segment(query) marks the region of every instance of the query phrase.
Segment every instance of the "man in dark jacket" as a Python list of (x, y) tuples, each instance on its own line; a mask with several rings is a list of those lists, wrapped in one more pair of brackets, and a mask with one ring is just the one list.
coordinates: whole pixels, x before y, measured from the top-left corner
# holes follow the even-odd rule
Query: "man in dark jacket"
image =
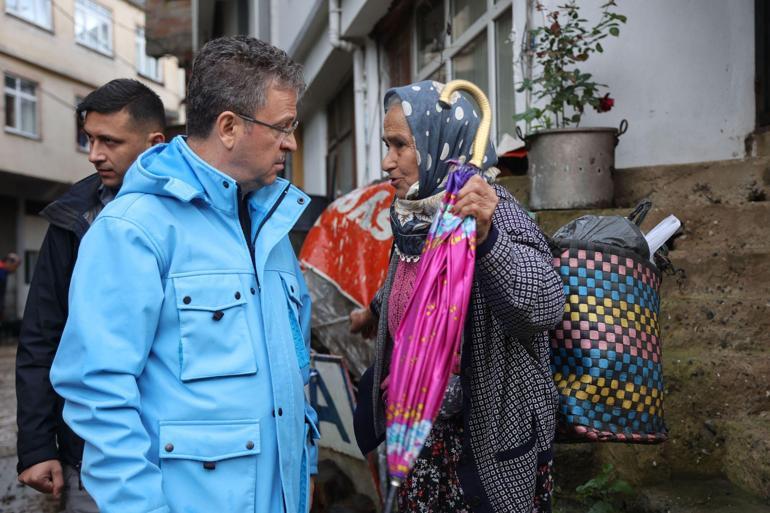
[(80, 484), (79, 471), (84, 444), (62, 420), (62, 401), (50, 384), (49, 373), (68, 314), (68, 294), (71, 277), (81, 239), (103, 207), (114, 198), (129, 167), (145, 149), (164, 141), (165, 115), (163, 104), (157, 94), (136, 80), (116, 79), (90, 93), (77, 107), (77, 114), (90, 143), (89, 158), (97, 172), (75, 184), (66, 194), (45, 208), (41, 214), (50, 224), (39, 254), (25, 309), (17, 354), (16, 375), (18, 442), (17, 446), (19, 481), (44, 493), (51, 493), (58, 498), (63, 494), (67, 513), (97, 511), (96, 506)]

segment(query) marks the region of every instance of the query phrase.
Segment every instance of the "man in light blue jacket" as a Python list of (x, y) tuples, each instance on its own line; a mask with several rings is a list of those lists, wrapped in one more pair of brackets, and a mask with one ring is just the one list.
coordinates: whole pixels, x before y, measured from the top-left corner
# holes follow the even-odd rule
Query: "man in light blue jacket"
[(52, 384), (65, 401), (64, 419), (85, 441), (82, 481), (104, 513), (212, 512), (217, 513), (305, 513), (309, 508), (310, 475), (315, 473), (316, 414), (305, 400), (304, 387), (308, 380), (310, 300), (287, 234), (310, 200), (305, 194), (278, 177), (288, 153), (295, 150), (296, 103), (304, 88), (301, 68), (282, 51), (253, 38), (238, 36), (210, 41), (195, 58), (187, 99), (188, 135), (145, 151), (128, 172), (118, 197), (103, 210), (82, 241), (70, 291), (70, 315), (51, 372)]

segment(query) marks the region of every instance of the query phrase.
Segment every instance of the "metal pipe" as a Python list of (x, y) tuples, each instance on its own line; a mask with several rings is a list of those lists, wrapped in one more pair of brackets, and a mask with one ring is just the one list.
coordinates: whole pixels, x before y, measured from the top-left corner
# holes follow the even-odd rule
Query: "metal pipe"
[(366, 91), (364, 57), (364, 52), (361, 47), (350, 42), (342, 40), (340, 36), (342, 11), (339, 0), (329, 0), (329, 41), (333, 48), (340, 49), (347, 52), (352, 53), (353, 64), (354, 110), (354, 126), (355, 134), (354, 141), (356, 153), (356, 182), (360, 187), (366, 176), (368, 153), (366, 140), (367, 134), (365, 115), (366, 101)]

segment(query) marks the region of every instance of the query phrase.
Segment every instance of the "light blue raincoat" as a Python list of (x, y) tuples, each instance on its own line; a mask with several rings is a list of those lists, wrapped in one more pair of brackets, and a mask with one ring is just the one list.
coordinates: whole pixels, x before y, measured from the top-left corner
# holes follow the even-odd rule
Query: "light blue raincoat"
[(52, 384), (65, 401), (64, 419), (86, 441), (82, 473), (84, 485), (94, 497), (102, 513), (151, 512), (197, 513), (304, 512), (309, 508), (308, 479), (315, 470), (316, 415), (302, 393), (309, 374), (310, 299), (287, 234), (309, 202), (308, 196), (282, 179), (251, 194), (248, 207), (252, 222), (253, 261), (239, 221), (237, 183), (199, 158), (179, 136), (170, 143), (148, 149), (129, 170), (119, 196), (103, 210), (82, 241), (70, 291), (70, 314), (51, 372)]

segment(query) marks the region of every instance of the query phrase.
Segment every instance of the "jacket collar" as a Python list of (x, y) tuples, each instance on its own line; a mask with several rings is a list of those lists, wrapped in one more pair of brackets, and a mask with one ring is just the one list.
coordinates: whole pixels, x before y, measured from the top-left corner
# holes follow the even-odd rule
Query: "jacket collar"
[(97, 192), (101, 183), (98, 173), (94, 173), (74, 184), (66, 193), (43, 209), (39, 214), (51, 224), (73, 232), (79, 237), (83, 235), (89, 226), (84, 217), (85, 213), (96, 205), (100, 200)]

